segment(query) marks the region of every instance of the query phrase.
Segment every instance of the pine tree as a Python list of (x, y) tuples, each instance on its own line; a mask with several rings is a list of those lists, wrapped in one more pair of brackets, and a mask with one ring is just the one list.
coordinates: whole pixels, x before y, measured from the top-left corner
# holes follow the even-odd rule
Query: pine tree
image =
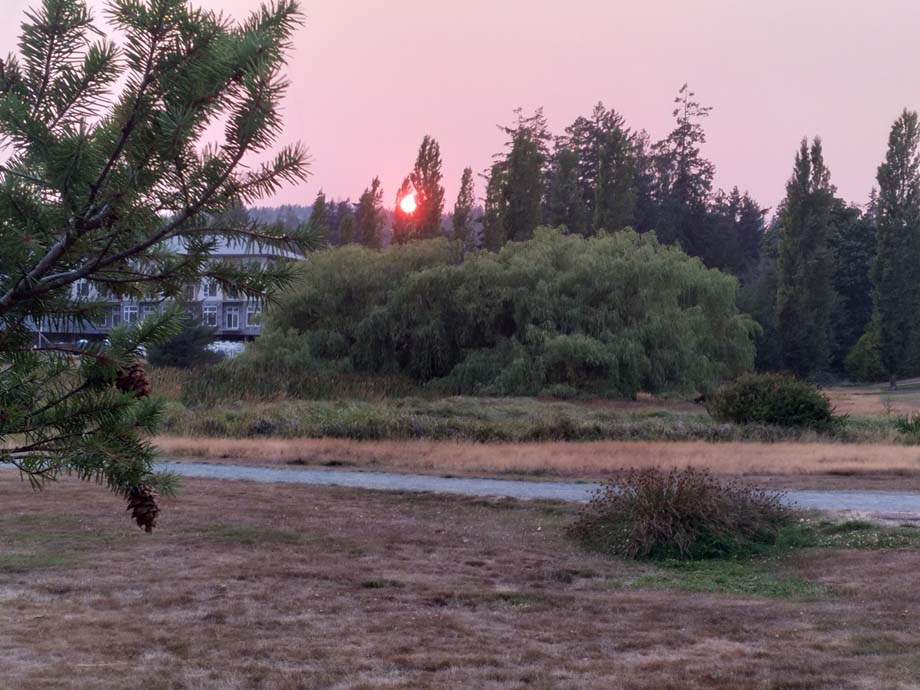
[(339, 227), (340, 245), (345, 245), (355, 243), (358, 239), (355, 215), (353, 210), (349, 208), (342, 213)]
[(426, 239), (440, 236), (444, 202), (444, 189), (442, 185), (442, 162), (438, 141), (426, 134), (420, 146), (413, 172), (408, 176), (416, 193), (417, 208), (413, 219), (414, 234), (420, 238)]
[[(281, 0), (264, 6), (241, 24), (209, 11), (192, 9), (185, 0), (136, 0), (110, 3), (107, 14), (122, 47), (103, 37), (84, 0), (44, 0), (22, 25), (19, 54), (0, 62), (0, 145), (7, 154), (0, 169), (0, 463), (15, 467), (37, 487), (63, 473), (100, 481), (123, 496), (138, 524), (150, 530), (158, 515), (157, 497), (171, 482), (153, 472), (154, 451), (142, 434), (154, 431), (162, 405), (146, 396), (150, 389), (139, 358), (143, 346), (166, 340), (178, 331), (180, 317), (172, 311), (111, 330), (109, 346), (74, 350), (34, 341), (29, 324), (62, 323), (74, 329), (101, 321), (110, 294), (179, 299), (187, 286), (205, 278), (253, 299), (262, 299), (292, 279), (291, 267), (282, 261), (266, 268), (228, 264), (212, 256), (219, 243), (243, 243), (300, 252), (319, 244), (306, 226), (287, 230), (257, 224), (237, 210), (307, 176), (306, 153), (298, 143), (265, 160), (282, 127), (279, 105), (287, 84), (280, 76), (301, 13), (295, 0)], [(90, 286), (90, 297), (78, 296), (77, 284)], [(215, 147), (201, 145), (216, 134), (222, 138)], [(208, 125), (225, 122), (218, 131)]]
[(453, 239), (462, 242), (465, 248), (471, 248), (474, 239), (473, 234), (473, 214), (475, 202), (475, 194), (472, 168), (466, 167), (463, 172), (457, 199), (454, 208), (452, 220)]
[(795, 159), (794, 172), (787, 184), (787, 193), (781, 209), (778, 263), (777, 308), (777, 323), (782, 343), (783, 365), (800, 376), (826, 370), (829, 364), (830, 346), (830, 319), (835, 300), (832, 281), (834, 269), (833, 255), (830, 246), (832, 213), (835, 189), (830, 182), (830, 174), (824, 162), (821, 141), (817, 137), (809, 148), (808, 140), (803, 140)]
[(354, 222), (357, 235), (356, 240), (369, 248), (381, 248), (383, 244), (383, 223), (382, 202), (383, 192), (379, 178), (375, 177), (372, 181), (371, 186), (365, 189), (356, 205)]
[(407, 176), (397, 191), (394, 211), (392, 233), (392, 242), (402, 244), (417, 236), (415, 228), (415, 214), (407, 214), (401, 207), (401, 203), (403, 199), (414, 191), (411, 182), (411, 178)]
[(507, 202), (506, 195), (506, 176), (505, 165), (501, 162), (495, 162), (486, 178), (486, 194), (484, 202), (483, 233), (483, 246), (490, 251), (497, 252), (505, 243), (508, 239), (506, 228)]
[(882, 365), (889, 377), (891, 386), (895, 386), (898, 375), (906, 373), (908, 357), (911, 349), (911, 337), (917, 335), (914, 327), (920, 305), (917, 270), (920, 265), (920, 155), (917, 150), (920, 137), (917, 113), (905, 110), (892, 127), (885, 161), (880, 165), (877, 176), (879, 187), (877, 206), (877, 254), (872, 276), (875, 287), (875, 312), (878, 324)]
[(504, 208), (503, 214), (505, 239), (513, 241), (529, 239), (542, 220), (545, 191), (548, 174), (549, 157), (548, 144), (550, 136), (541, 107), (531, 116), (525, 117), (520, 110), (516, 111), (517, 121), (513, 127), (501, 127), (510, 137), (507, 154), (501, 158)]
[(311, 208), (311, 212), (309, 220), (309, 224), (312, 230), (318, 235), (324, 237), (328, 237), (329, 229), (329, 225), (328, 208), (325, 194), (321, 189), (317, 195)]
[(586, 211), (579, 178), (579, 155), (572, 149), (563, 147), (558, 149), (555, 153), (547, 203), (547, 222), (552, 227), (564, 226), (569, 233), (586, 234), (588, 229), (586, 221)]
[(707, 226), (707, 211), (714, 173), (714, 165), (702, 156), (701, 147), (707, 139), (701, 122), (710, 115), (711, 108), (702, 106), (685, 83), (675, 100), (676, 107), (673, 112), (677, 125), (666, 139), (655, 145), (654, 154), (656, 177), (655, 195), (658, 207), (655, 229), (660, 240), (666, 243), (677, 243), (689, 254), (699, 256), (704, 243)]

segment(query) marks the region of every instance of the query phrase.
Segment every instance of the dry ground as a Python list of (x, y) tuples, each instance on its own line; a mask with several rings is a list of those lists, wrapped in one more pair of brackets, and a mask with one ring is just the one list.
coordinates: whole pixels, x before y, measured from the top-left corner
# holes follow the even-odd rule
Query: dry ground
[(187, 481), (180, 500), (169, 502), (159, 531), (148, 536), (130, 527), (118, 500), (97, 487), (66, 480), (36, 496), (10, 472), (0, 472), (0, 682), (3, 690), (312, 690), (474, 689), (479, 690), (793, 690), (904, 690), (920, 687), (920, 552), (913, 550), (855, 551), (808, 550), (780, 563), (767, 564), (777, 582), (801, 583), (779, 598), (648, 589), (659, 569), (587, 555), (563, 539), (571, 506), (232, 482)]
[(357, 441), (330, 439), (227, 439), (164, 437), (155, 439), (164, 456), (261, 465), (335, 467), (427, 473), (598, 479), (616, 470), (633, 467), (705, 467), (720, 475), (745, 476), (768, 485), (786, 488), (850, 488), (900, 490), (920, 490), (920, 446), (825, 443), (795, 443), (619, 442), (493, 443), (470, 443), (427, 441)]

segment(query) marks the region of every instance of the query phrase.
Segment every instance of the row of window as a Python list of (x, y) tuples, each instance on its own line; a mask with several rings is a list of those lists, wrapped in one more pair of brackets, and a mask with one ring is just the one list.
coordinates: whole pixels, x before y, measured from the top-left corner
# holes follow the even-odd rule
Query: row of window
[[(201, 299), (214, 299), (219, 297), (219, 287), (217, 282), (212, 280), (205, 280), (201, 285)], [(82, 279), (76, 282), (76, 298), (90, 298), (90, 284), (86, 279)], [(191, 301), (196, 301), (195, 286), (190, 285), (185, 288), (185, 298)], [(240, 293), (234, 289), (227, 289), (224, 296), (228, 299), (240, 299)]]
[[(220, 323), (218, 315), (218, 306), (214, 304), (205, 304), (202, 308), (202, 320), (207, 326), (221, 327), (226, 330), (238, 330), (241, 326), (241, 306), (223, 306), (223, 324)], [(152, 305), (144, 305), (140, 307), (136, 305), (126, 304), (119, 306), (113, 306), (109, 315), (104, 322), (104, 326), (116, 326), (124, 322), (135, 322), (153, 315), (156, 311), (156, 307)], [(258, 326), (261, 321), (261, 308), (256, 304), (249, 304), (246, 308), (246, 325), (251, 326)]]

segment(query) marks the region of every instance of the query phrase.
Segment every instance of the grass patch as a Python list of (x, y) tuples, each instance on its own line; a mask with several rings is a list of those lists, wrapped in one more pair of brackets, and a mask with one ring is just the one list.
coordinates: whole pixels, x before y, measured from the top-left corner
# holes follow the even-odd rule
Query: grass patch
[(756, 559), (743, 560), (716, 560), (692, 562), (674, 561), (661, 564), (656, 572), (642, 576), (632, 582), (632, 588), (643, 590), (672, 590), (688, 592), (701, 592), (789, 599), (816, 599), (826, 594), (826, 590), (816, 583), (798, 578), (779, 575), (768, 570), (765, 563)]
[(60, 553), (6, 553), (0, 554), (0, 573), (22, 573), (37, 570), (70, 566), (77, 560), (74, 552), (62, 552)]

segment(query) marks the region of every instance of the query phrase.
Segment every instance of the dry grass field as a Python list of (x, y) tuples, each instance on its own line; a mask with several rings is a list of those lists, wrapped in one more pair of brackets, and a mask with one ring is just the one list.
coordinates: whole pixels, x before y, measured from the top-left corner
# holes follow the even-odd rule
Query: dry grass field
[(920, 446), (827, 443), (800, 443), (614, 442), (476, 443), (427, 441), (355, 441), (332, 439), (233, 439), (158, 437), (155, 442), (165, 456), (225, 462), (283, 466), (287, 465), (397, 471), (423, 473), (599, 479), (613, 471), (634, 467), (703, 467), (721, 475), (751, 477), (774, 486), (809, 488), (851, 488), (920, 489)]
[(564, 505), (229, 482), (186, 481), (181, 499), (169, 501), (159, 530), (148, 536), (130, 526), (118, 499), (97, 488), (66, 479), (37, 496), (11, 472), (1, 472), (0, 483), (0, 687), (11, 690), (378, 690), (438, 689), (557, 690), (904, 690), (920, 687), (920, 550), (812, 549), (778, 561), (687, 571), (617, 561), (583, 553), (561, 535), (573, 509)]

